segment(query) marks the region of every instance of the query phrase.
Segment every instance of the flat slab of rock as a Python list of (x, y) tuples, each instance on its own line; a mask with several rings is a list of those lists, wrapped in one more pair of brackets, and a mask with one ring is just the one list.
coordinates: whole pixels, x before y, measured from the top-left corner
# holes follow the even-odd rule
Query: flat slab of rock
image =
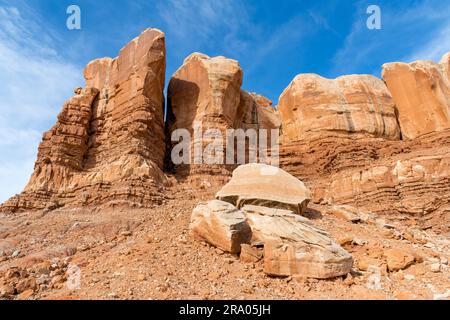
[(352, 223), (357, 223), (361, 222), (361, 218), (360, 218), (358, 210), (355, 208), (350, 206), (346, 206), (342, 205), (343, 206), (332, 206), (334, 207), (328, 209), (327, 212), (339, 218)]
[(242, 210), (246, 215), (253, 234), (252, 241), (260, 241), (264, 243), (264, 273), (274, 276), (286, 276), (297, 275), (309, 278), (324, 279), (332, 278), (348, 274), (353, 266), (353, 258), (349, 253), (331, 239), (326, 232), (314, 226), (311, 221), (290, 211), (256, 206), (245, 206)]
[(311, 198), (310, 190), (298, 179), (281, 169), (267, 165), (261, 164), (247, 164), (239, 167), (234, 171), (231, 181), (226, 185), (217, 193), (216, 198), (234, 205), (239, 209), (246, 205), (255, 205), (290, 210), (297, 214), (302, 214), (306, 208)]
[(244, 213), (228, 203), (216, 200), (205, 203), (201, 203), (193, 210), (190, 227), (191, 234), (198, 240), (204, 241), (227, 252), (235, 254), (241, 252), (241, 244), (250, 242), (251, 236), (251, 230), (246, 220)]

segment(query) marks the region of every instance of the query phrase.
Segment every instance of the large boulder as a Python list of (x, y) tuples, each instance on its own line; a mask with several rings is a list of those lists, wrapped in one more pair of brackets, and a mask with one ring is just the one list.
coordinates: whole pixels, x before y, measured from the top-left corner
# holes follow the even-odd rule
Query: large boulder
[(440, 64), (429, 61), (417, 61), (409, 64), (405, 63), (391, 63), (383, 65), (383, 71), (382, 75), (393, 98), (398, 109), (400, 124), (403, 138), (408, 139), (414, 139), (421, 135), (450, 128), (450, 91), (449, 64), (450, 54), (446, 54), (443, 58)]
[(194, 209), (191, 217), (190, 230), (194, 238), (200, 240), (205, 241), (212, 245), (221, 249), (226, 252), (235, 254), (241, 252), (241, 245), (250, 242), (251, 236), (251, 230), (242, 211), (239, 210), (232, 205), (228, 203), (216, 200), (205, 203), (201, 203)]
[(56, 123), (51, 130), (45, 133), (42, 140), (33, 174), (23, 193), (11, 199), (0, 208), (5, 211), (29, 210), (51, 208), (68, 205), (126, 204), (140, 206), (151, 206), (162, 200), (161, 190), (167, 181), (163, 173), (165, 150), (164, 115), (165, 52), (165, 36), (161, 31), (154, 29), (147, 29), (123, 48), (116, 59), (106, 58), (95, 60), (88, 64), (84, 72), (87, 87), (76, 90), (76, 95), (65, 103)]
[(353, 259), (351, 255), (331, 239), (326, 232), (314, 226), (309, 220), (290, 211), (257, 206), (245, 206), (242, 210), (245, 214), (252, 231), (252, 242), (264, 242), (264, 272), (273, 276), (285, 276), (298, 275), (304, 277), (323, 279), (332, 278), (348, 274), (353, 266)]
[(393, 140), (399, 140), (400, 132), (396, 117), (394, 103), (384, 83), (379, 79), (369, 75), (353, 75), (340, 77), (336, 79), (327, 79), (315, 74), (299, 74), (284, 91), (280, 97), (278, 107), (282, 122), (283, 138), (287, 142), (311, 139), (326, 135), (349, 135), (365, 137), (381, 137)]
[(278, 168), (263, 164), (247, 164), (239, 167), (233, 172), (233, 176), (229, 183), (222, 188), (216, 195), (217, 199), (228, 202), (240, 208), (246, 205), (259, 205), (273, 208), (288, 209), (298, 214), (302, 214), (311, 198), (309, 189), (299, 180), (283, 170)]

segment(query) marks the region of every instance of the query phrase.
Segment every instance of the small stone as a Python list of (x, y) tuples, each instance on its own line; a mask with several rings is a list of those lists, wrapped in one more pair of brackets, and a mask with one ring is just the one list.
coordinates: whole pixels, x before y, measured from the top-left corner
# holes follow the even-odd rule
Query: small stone
[(430, 259), (429, 257), (425, 263), (426, 264), (438, 264), (440, 263), (440, 259), (434, 257), (430, 257)]
[(396, 249), (392, 249), (385, 251), (384, 256), (386, 259), (389, 271), (393, 272), (405, 269), (414, 264), (415, 260), (414, 256), (402, 250)]
[(141, 274), (141, 275), (138, 276), (138, 281), (146, 281), (147, 279), (147, 277), (146, 276)]
[(37, 284), (35, 279), (33, 278), (27, 278), (19, 281), (16, 286), (16, 289), (19, 294), (29, 289), (33, 290), (37, 289)]
[(415, 276), (413, 275), (408, 274), (404, 276), (404, 279), (410, 281), (411, 281), (415, 280)]
[(339, 238), (337, 242), (339, 243), (339, 245), (343, 246), (348, 245), (353, 243), (353, 237), (351, 236), (344, 236), (340, 238)]
[(438, 301), (439, 299), (440, 301), (449, 300), (450, 298), (450, 289), (446, 289), (448, 290), (444, 293), (440, 294), (435, 294), (433, 299)]
[(359, 246), (363, 246), (369, 243), (368, 241), (357, 238), (354, 238), (353, 240), (353, 244)]
[(358, 210), (355, 208), (348, 206), (335, 206), (330, 209), (329, 209), (328, 213), (333, 215), (341, 219), (354, 224), (361, 222), (361, 218), (359, 217)]
[(241, 246), (241, 250), (240, 259), (243, 263), (254, 263), (258, 262), (263, 259), (263, 250), (254, 246), (246, 244), (242, 244)]
[(115, 299), (119, 298), (118, 297), (117, 293), (113, 292), (109, 294), (108, 293), (108, 297)]
[(378, 272), (384, 275), (386, 275), (388, 270), (387, 267), (386, 263), (380, 260), (375, 259), (368, 257), (362, 257), (358, 259), (358, 266), (359, 270), (363, 271), (370, 272), (370, 270), (378, 270)]
[(121, 235), (124, 236), (128, 237), (132, 235), (132, 232), (130, 231), (125, 231), (121, 232)]
[(52, 282), (50, 282), (53, 287), (60, 287), (60, 285), (61, 285), (65, 282), (65, 278), (63, 276), (59, 275), (58, 275), (54, 277), (53, 277), (51, 281)]
[(352, 277), (350, 274), (344, 279), (343, 283), (348, 286), (352, 286), (355, 282), (354, 281), (353, 275)]
[(20, 294), (18, 295), (16, 299), (19, 300), (28, 300), (34, 295), (34, 291), (30, 289), (26, 290)]
[(51, 270), (51, 266), (50, 262), (46, 261), (41, 263), (40, 263), (35, 266), (34, 268), (35, 272), (36, 272), (39, 274), (49, 275)]
[(395, 295), (396, 299), (399, 300), (405, 300), (407, 301), (412, 300), (416, 300), (417, 298), (418, 297), (414, 294), (410, 292), (406, 292), (406, 291), (404, 292), (400, 292), (396, 294)]
[(5, 297), (9, 296), (14, 295), (15, 291), (14, 286), (11, 284), (4, 284), (6, 285), (0, 286), (0, 297)]
[(12, 253), (11, 257), (14, 258), (18, 257), (20, 253), (20, 250), (17, 250)]
[(430, 265), (430, 270), (435, 273), (439, 273), (441, 271), (441, 267), (440, 263), (435, 263)]

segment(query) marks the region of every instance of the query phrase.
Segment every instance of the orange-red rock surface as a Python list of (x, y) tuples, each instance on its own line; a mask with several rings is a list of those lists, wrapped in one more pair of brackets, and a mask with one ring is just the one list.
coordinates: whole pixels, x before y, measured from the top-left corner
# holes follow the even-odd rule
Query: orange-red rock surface
[[(450, 52), (438, 63), (424, 61), (386, 64), (383, 68), (383, 81), (368, 75), (344, 76), (333, 80), (310, 74), (297, 76), (281, 96), (277, 110), (264, 96), (242, 90), (243, 71), (237, 61), (195, 53), (188, 57), (171, 79), (168, 90), (167, 119), (164, 123), (165, 54), (164, 33), (149, 28), (122, 49), (117, 58), (102, 58), (89, 63), (84, 72), (86, 87), (75, 89), (75, 95), (65, 103), (54, 126), (43, 136), (33, 174), (23, 192), (0, 206), (0, 234), (0, 298), (22, 299), (73, 296), (73, 292), (64, 288), (71, 266), (78, 266), (83, 272), (79, 297), (84, 298), (247, 298), (329, 298), (448, 299), (450, 204)], [(252, 175), (241, 180), (243, 188), (231, 188), (232, 199), (246, 199), (241, 207), (199, 204), (214, 198), (215, 192), (229, 180), (236, 165), (204, 164), (172, 166), (170, 135), (177, 129), (185, 129), (192, 134), (196, 123), (201, 122), (203, 130), (215, 129), (222, 133), (228, 129), (281, 129), (280, 164), (284, 170), (304, 182), (299, 188), (312, 192), (293, 201), (285, 191), (291, 187), (280, 178), (255, 195), (261, 181)], [(281, 202), (297, 206), (284, 216), (276, 205)], [(189, 222), (192, 235), (218, 247), (214, 248), (189, 240)], [(326, 282), (309, 281), (303, 277), (332, 278)], [(248, 241), (246, 223), (253, 229), (252, 241)], [(264, 272), (269, 275), (292, 276), (287, 278), (263, 277)], [(265, 208), (248, 207), (244, 204), (269, 206)], [(192, 150), (198, 141), (193, 139), (188, 147)], [(205, 138), (202, 147), (213, 140)], [(193, 208), (199, 208), (191, 221)], [(319, 245), (312, 250), (311, 240)]]
[[(197, 157), (194, 148), (195, 143), (202, 146), (201, 151), (205, 153), (206, 147), (215, 140), (206, 136), (201, 143), (200, 136), (194, 136), (194, 128), (197, 123), (201, 123), (201, 134), (210, 129), (219, 129), (223, 138), (223, 146), (226, 146), (226, 129), (275, 129), (279, 127), (280, 123), (272, 104), (268, 99), (256, 94), (249, 94), (241, 89), (243, 78), (243, 71), (237, 61), (223, 57), (212, 57), (199, 53), (194, 53), (186, 58), (183, 64), (175, 73), (170, 82), (168, 90), (168, 128), (169, 138), (176, 129), (186, 129), (192, 134), (191, 147), (191, 158), (193, 165), (187, 166), (179, 166), (175, 172), (180, 176), (187, 177), (196, 184), (200, 185), (205, 182), (217, 184), (221, 184), (227, 181), (236, 165), (199, 165), (193, 160)], [(224, 163), (226, 163), (225, 155), (219, 155)], [(200, 162), (205, 160), (202, 153)]]
[(117, 58), (113, 59), (106, 58), (93, 61), (85, 69), (86, 88), (66, 102), (55, 126), (45, 134), (41, 143), (33, 175), (23, 193), (11, 199), (2, 206), (2, 210), (14, 211), (36, 209), (50, 209), (66, 205), (84, 205), (117, 204), (124, 203), (129, 205), (146, 206), (157, 203), (162, 199), (161, 190), (166, 180), (162, 171), (165, 153), (164, 130), (164, 118), (165, 44), (164, 33), (155, 29), (147, 29), (123, 48)]
[(296, 77), (280, 97), (278, 108), (282, 120), (283, 139), (289, 142), (315, 138), (330, 134), (357, 135), (367, 137), (381, 137), (393, 140), (398, 140), (400, 136), (400, 131), (397, 121), (394, 103), (384, 83), (379, 79), (372, 76), (362, 75), (343, 76), (334, 80), (324, 78), (314, 74), (301, 74)]
[(403, 63), (391, 63), (383, 65), (383, 77), (394, 99), (399, 115), (399, 122), (401, 127), (403, 139), (414, 139), (421, 135), (438, 131), (445, 129), (450, 128), (450, 91), (449, 62), (450, 56), (448, 53), (439, 64), (429, 61), (417, 61), (409, 64)]

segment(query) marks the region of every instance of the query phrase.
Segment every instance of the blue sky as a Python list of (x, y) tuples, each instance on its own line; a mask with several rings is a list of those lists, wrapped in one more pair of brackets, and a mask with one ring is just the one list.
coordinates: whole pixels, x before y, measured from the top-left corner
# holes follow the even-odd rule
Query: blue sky
[[(52, 126), (64, 101), (71, 96), (74, 88), (83, 85), (82, 70), (91, 59), (107, 56), (116, 56), (120, 48), (147, 27), (156, 27), (166, 32), (167, 50), (167, 80), (179, 66), (186, 56), (195, 51), (213, 56), (222, 55), (238, 60), (244, 70), (244, 89), (265, 95), (277, 103), (278, 96), (298, 73), (317, 73), (332, 78), (345, 74), (358, 73), (380, 75), (381, 65), (386, 62), (425, 59), (438, 61), (445, 52), (450, 51), (450, 1), (434, 0), (413, 1), (299, 0), (157, 0), (151, 1), (131, 0), (0, 0), (0, 203), (23, 189), (31, 174), (42, 133)], [(66, 9), (72, 3), (81, 7), (82, 29), (69, 31), (66, 27)], [(368, 30), (366, 8), (372, 4), (379, 5), (382, 13), (382, 30)]]

